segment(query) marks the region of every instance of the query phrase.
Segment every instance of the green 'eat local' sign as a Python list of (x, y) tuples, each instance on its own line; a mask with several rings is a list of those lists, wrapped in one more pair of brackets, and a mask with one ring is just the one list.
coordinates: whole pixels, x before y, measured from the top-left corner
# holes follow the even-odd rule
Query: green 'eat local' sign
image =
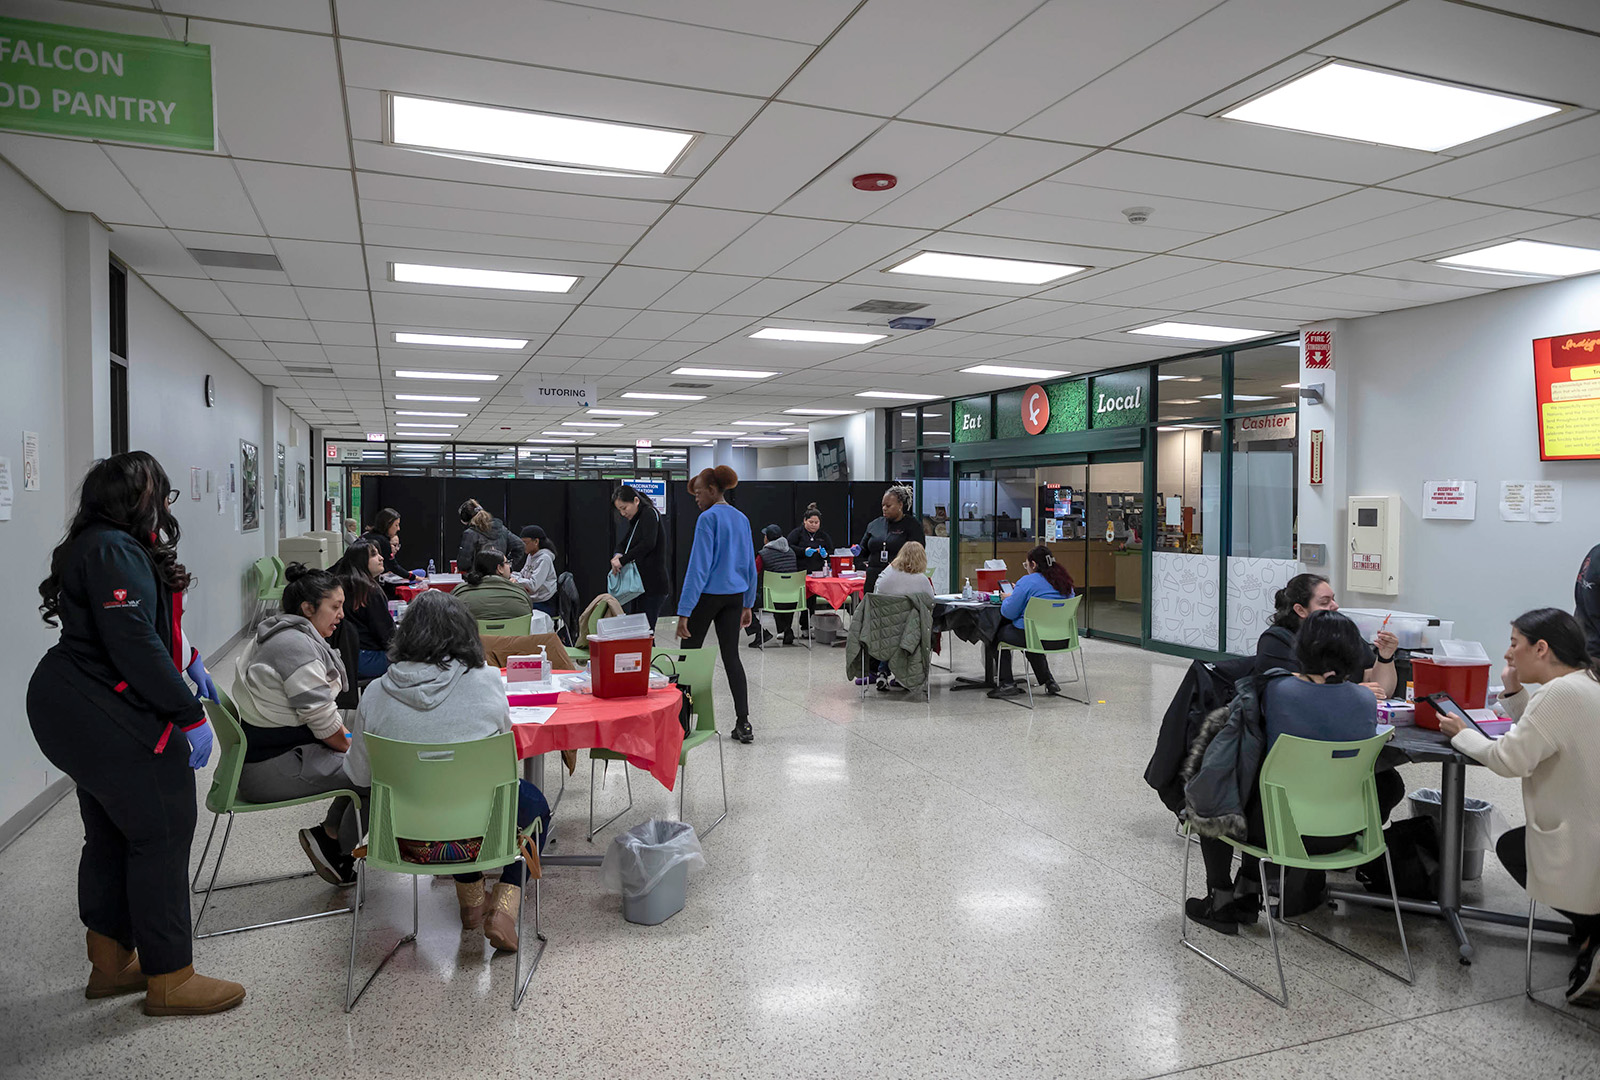
[(0, 17), (0, 128), (87, 138), (205, 150), (215, 150), (211, 54), (208, 46)]

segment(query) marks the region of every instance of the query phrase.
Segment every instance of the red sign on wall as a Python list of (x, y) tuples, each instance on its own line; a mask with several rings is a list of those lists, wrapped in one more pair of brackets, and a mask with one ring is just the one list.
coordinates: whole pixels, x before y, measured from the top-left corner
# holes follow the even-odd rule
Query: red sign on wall
[(1600, 459), (1600, 330), (1584, 333), (1534, 340), (1533, 345), (1541, 460)]
[(1325, 437), (1323, 429), (1314, 429), (1310, 432), (1309, 447), (1310, 452), (1309, 475), (1309, 484), (1315, 486), (1322, 486), (1324, 471), (1324, 449)]
[(1328, 330), (1309, 330), (1303, 332), (1303, 343), (1304, 365), (1305, 369), (1332, 369), (1332, 332)]
[(1027, 388), (1023, 394), (1021, 409), (1024, 429), (1029, 435), (1036, 435), (1043, 431), (1049, 422), (1050, 406), (1048, 395), (1040, 385), (1035, 384)]

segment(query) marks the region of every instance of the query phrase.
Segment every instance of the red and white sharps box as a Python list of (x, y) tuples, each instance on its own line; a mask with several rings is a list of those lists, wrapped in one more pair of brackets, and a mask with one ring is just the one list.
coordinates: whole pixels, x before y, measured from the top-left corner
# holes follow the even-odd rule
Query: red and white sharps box
[(649, 691), (649, 679), (653, 654), (653, 637), (646, 615), (637, 614), (599, 620), (596, 634), (588, 636), (592, 693), (597, 697), (612, 698), (646, 695)]

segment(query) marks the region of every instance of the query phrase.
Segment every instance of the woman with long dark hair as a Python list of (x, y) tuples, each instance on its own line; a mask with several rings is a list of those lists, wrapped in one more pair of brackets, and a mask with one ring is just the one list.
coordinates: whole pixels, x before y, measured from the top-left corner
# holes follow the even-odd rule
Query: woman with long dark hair
[(458, 551), (457, 561), (460, 572), (465, 573), (471, 567), (477, 553), (485, 548), (501, 551), (513, 569), (521, 568), (525, 559), (525, 553), (520, 541), (504, 524), (474, 499), (469, 499), (458, 508), (459, 521), (465, 526)]
[[(1025, 573), (1009, 596), (1002, 601), (1001, 612), (1003, 619), (992, 647), (999, 653), (999, 675), (996, 688), (988, 692), (988, 697), (1018, 696), (1028, 691), (1013, 679), (1012, 650), (999, 650), (998, 644), (1026, 645), (1024, 615), (1029, 599), (1070, 599), (1075, 595), (1074, 584), (1069, 572), (1057, 562), (1047, 546), (1040, 544), (1029, 551), (1024, 561)], [(1050, 696), (1061, 695), (1061, 690), (1050, 671), (1046, 657), (1042, 653), (1027, 652), (1026, 656), (1039, 682)]]
[[(1587, 652), (1585, 629), (1574, 616), (1555, 608), (1532, 610), (1512, 621), (1500, 700), (1517, 723), (1494, 742), (1447, 714), (1440, 713), (1440, 729), (1457, 749), (1502, 776), (1521, 778), (1526, 826), (1507, 831), (1496, 843), (1496, 853), (1505, 867), (1532, 898), (1556, 908), (1572, 922), (1580, 949), (1569, 979), (1567, 1002), (1577, 1006), (1600, 1007), (1600, 660)], [(1529, 694), (1527, 684), (1538, 684), (1539, 690)]]
[[(383, 572), (409, 581), (417, 576), (403, 568), (399, 562), (396, 551), (402, 516), (393, 508), (383, 508), (377, 515), (372, 526), (358, 540), (374, 545), (383, 557)], [(379, 579), (382, 573), (370, 575)]]
[(521, 529), (521, 539), (527, 558), (522, 568), (512, 578), (526, 590), (534, 608), (554, 618), (560, 617), (557, 593), (559, 580), (556, 568), (556, 550), (544, 529), (536, 524)]
[[(1291, 578), (1275, 595), (1275, 613), (1271, 624), (1258, 640), (1256, 671), (1258, 677), (1275, 668), (1300, 673), (1298, 653), (1295, 647), (1295, 636), (1304, 620), (1315, 612), (1325, 611), (1338, 612), (1339, 606), (1328, 578), (1315, 574), (1304, 573)], [(1397, 673), (1394, 662), (1398, 648), (1398, 638), (1392, 631), (1380, 630), (1372, 645), (1363, 644), (1363, 681), (1375, 695), (1385, 698), (1393, 695), (1397, 685)]]
[(643, 594), (624, 604), (624, 611), (631, 614), (645, 613), (653, 632), (672, 589), (666, 565), (666, 542), (660, 516), (650, 499), (629, 485), (620, 485), (612, 492), (612, 503), (624, 523), (610, 562), (611, 573), (621, 573), (624, 566), (632, 564), (638, 568)]
[(387, 595), (377, 580), (384, 572), (385, 565), (381, 549), (364, 537), (350, 546), (330, 570), (340, 579), (344, 592), (344, 618), (356, 629), (359, 645), (359, 660), (356, 673), (359, 678), (374, 678), (383, 674), (388, 665), (387, 651), (395, 632), (395, 624), (388, 607)]
[(78, 875), (78, 902), (91, 970), (84, 996), (94, 998), (143, 991), (149, 1015), (196, 1015), (230, 1010), (245, 998), (241, 984), (200, 976), (193, 971), (188, 870), (196, 813), (194, 770), (208, 763), (214, 736), (200, 703), (183, 679), (184, 670), (198, 662), (185, 647), (181, 630), (184, 593), (193, 580), (177, 556), (180, 527), (168, 508), (178, 496), (161, 465), (148, 453), (137, 451), (106, 458), (89, 469), (65, 537), (52, 553), (49, 576), (38, 586), (45, 623), (61, 626), (61, 637), (37, 666), (26, 695), (30, 726), (45, 757), (75, 782), (85, 834)]
[(510, 565), (498, 549), (486, 548), (477, 552), (471, 566), (465, 569), (463, 584), (456, 589), (453, 595), (464, 604), (476, 620), (496, 620), (517, 619), (530, 614), (532, 609), (528, 593), (512, 580)]
[(720, 656), (735, 704), (736, 720), (731, 737), (746, 744), (754, 740), (750, 721), (747, 683), (737, 645), (741, 630), (751, 624), (757, 583), (750, 520), (726, 501), (723, 494), (737, 485), (739, 479), (733, 468), (724, 465), (704, 470), (689, 480), (688, 489), (700, 510), (685, 578), (679, 597), (677, 635), (690, 648), (700, 648), (711, 625), (716, 625)]

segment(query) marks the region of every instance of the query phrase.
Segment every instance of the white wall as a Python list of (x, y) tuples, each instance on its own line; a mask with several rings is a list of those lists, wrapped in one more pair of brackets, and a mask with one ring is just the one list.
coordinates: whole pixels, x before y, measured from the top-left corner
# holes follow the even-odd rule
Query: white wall
[(805, 480), (811, 478), (815, 466), (811, 463), (809, 443), (805, 445), (785, 446), (757, 450), (757, 463), (756, 480)]
[[(8, 571), (0, 577), (0, 602), (6, 615), (0, 635), (0, 685), (4, 703), (0, 713), (0, 823), (12, 817), (59, 777), (38, 751), (28, 724), (24, 696), (35, 665), (57, 637), (37, 616), (38, 585), (48, 572), (49, 555), (62, 533), (69, 490), (77, 478), (67, 476), (63, 387), (63, 332), (66, 295), (65, 216), (13, 171), (0, 164), (0, 218), (6, 234), (0, 252), (0, 370), (6, 392), (0, 395), (0, 455), (9, 458), (14, 496), (11, 521), (0, 521), (0, 562)], [(22, 431), (36, 431), (40, 437), (40, 491), (21, 491)]]
[[(35, 665), (58, 635), (37, 618), (37, 585), (47, 573), (49, 555), (62, 534), (84, 465), (109, 445), (108, 432), (91, 430), (110, 416), (88, 399), (106, 392), (96, 342), (107, 324), (107, 236), (89, 217), (64, 214), (4, 163), (0, 162), (0, 218), (6, 232), (0, 251), (0, 353), (0, 455), (11, 459), (14, 495), (11, 521), (0, 521), (0, 559), (9, 571), (0, 582), (0, 599), (8, 616), (0, 636), (0, 680), (5, 697), (0, 712), (0, 833), (59, 776), (42, 760), (28, 726), (24, 696)], [(243, 627), (251, 608), (246, 572), (255, 559), (276, 549), (276, 503), (258, 533), (239, 532), (237, 501), (218, 516), (215, 489), (196, 503), (189, 498), (191, 465), (210, 470), (225, 484), (229, 462), (237, 466), (240, 438), (257, 443), (269, 468), (275, 442), (295, 424), (302, 434), (288, 461), (310, 461), (309, 427), (137, 278), (128, 281), (130, 446), (151, 451), (163, 464), (182, 495), (174, 508), (183, 531), (179, 555), (199, 581), (187, 600), (186, 629), (202, 652), (214, 652)], [(21, 491), (22, 431), (39, 433), (41, 491)], [(205, 408), (202, 384), (207, 373), (215, 378), (217, 406)], [(66, 432), (69, 399), (80, 417), (94, 417)], [(289, 532), (305, 531), (292, 517)]]
[(809, 425), (808, 446), (808, 469), (805, 479), (816, 479), (815, 443), (820, 440), (844, 437), (850, 480), (882, 480), (886, 440), (883, 410), (870, 410), (866, 412), (815, 421)]
[[(1334, 363), (1338, 376), (1342, 485), (1317, 497), (1336, 518), (1330, 541), (1341, 600), (1346, 606), (1376, 606), (1431, 613), (1456, 620), (1456, 636), (1482, 641), (1494, 657), (1502, 650), (1510, 618), (1541, 605), (1572, 609), (1574, 579), (1583, 556), (1600, 538), (1600, 462), (1539, 462), (1531, 340), (1600, 326), (1600, 276), (1589, 276), (1344, 322), (1335, 332)], [(1399, 495), (1401, 505), (1400, 594), (1392, 598), (1351, 592), (1343, 585), (1343, 499), (1349, 495)], [(1564, 520), (1550, 524), (1503, 522), (1497, 511), (1501, 480), (1561, 481), (1564, 488)], [(1477, 518), (1470, 522), (1420, 520), (1420, 500), (1424, 480), (1464, 479), (1477, 481)], [(1309, 493), (1301, 460), (1302, 524)], [(1302, 529), (1302, 540), (1322, 540)]]

